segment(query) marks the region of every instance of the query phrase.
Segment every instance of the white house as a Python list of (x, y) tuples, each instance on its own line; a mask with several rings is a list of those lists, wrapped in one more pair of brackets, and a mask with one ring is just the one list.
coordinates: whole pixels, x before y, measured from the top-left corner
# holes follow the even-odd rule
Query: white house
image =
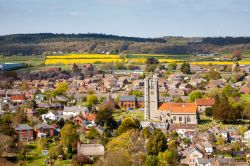
[(90, 113), (89, 112), (89, 109), (86, 107), (75, 106), (71, 106), (69, 107), (64, 107), (63, 114), (63, 116), (71, 116), (75, 117), (81, 113), (86, 114)]
[(42, 118), (45, 123), (46, 121), (47, 120), (57, 120), (57, 122), (60, 118), (61, 117), (58, 112), (54, 111), (50, 111), (46, 114), (42, 114)]
[(250, 130), (249, 130), (245, 132), (244, 135), (244, 139), (249, 140), (250, 140)]
[(208, 154), (212, 154), (213, 152), (213, 148), (212, 144), (206, 141), (207, 142), (203, 142), (202, 145), (204, 148), (206, 153)]

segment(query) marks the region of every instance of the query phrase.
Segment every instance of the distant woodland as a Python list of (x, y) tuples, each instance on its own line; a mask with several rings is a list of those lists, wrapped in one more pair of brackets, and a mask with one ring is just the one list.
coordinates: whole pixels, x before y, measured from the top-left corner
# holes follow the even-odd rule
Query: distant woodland
[(210, 38), (212, 37), (204, 38), (195, 38), (173, 37), (151, 38), (143, 38), (98, 34), (63, 34), (41, 33), (38, 34), (20, 34), (0, 36), (0, 54), (7, 56), (14, 55), (38, 55), (45, 54), (49, 55), (55, 53), (103, 53), (108, 52), (112, 54), (129, 53), (141, 53), (145, 54), (149, 53), (153, 54), (184, 54), (207, 53), (213, 53), (217, 52), (220, 53), (231, 52), (235, 50), (250, 50), (250, 37), (228, 37)]

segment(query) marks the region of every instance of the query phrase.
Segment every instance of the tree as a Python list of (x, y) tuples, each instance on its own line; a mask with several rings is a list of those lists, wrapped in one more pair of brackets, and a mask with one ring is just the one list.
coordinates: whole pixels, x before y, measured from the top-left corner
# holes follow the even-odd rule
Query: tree
[(213, 68), (211, 69), (210, 69), (206, 76), (209, 80), (214, 80), (221, 79), (221, 77), (220, 73)]
[(54, 90), (49, 90), (44, 93), (46, 100), (50, 102), (51, 103), (53, 98), (57, 95), (56, 94)]
[(67, 92), (65, 91), (67, 91), (69, 87), (68, 88), (68, 83), (66, 82), (60, 82), (56, 84), (55, 94), (57, 95), (61, 95), (65, 93)]
[(138, 90), (135, 90), (134, 92), (133, 90), (131, 94), (137, 97), (142, 97), (143, 96), (143, 92)]
[(95, 139), (100, 137), (100, 135), (97, 130), (93, 127), (91, 127), (89, 131), (86, 133), (86, 137), (89, 139)]
[(112, 152), (108, 152), (107, 155), (106, 155), (104, 160), (99, 160), (94, 164), (97, 166), (130, 166), (134, 163), (132, 163), (132, 158), (130, 154), (125, 150), (122, 149), (117, 151)]
[(75, 73), (79, 73), (81, 71), (78, 66), (74, 63), (72, 67), (72, 72)]
[(177, 66), (177, 63), (175, 62), (171, 62), (173, 63), (169, 63), (168, 66), (168, 70), (176, 70)]
[(98, 125), (104, 126), (108, 128), (114, 129), (116, 126), (116, 122), (113, 117), (113, 111), (105, 108), (104, 108), (97, 112), (95, 123)]
[(22, 82), (20, 89), (23, 91), (25, 91), (29, 89), (29, 86), (27, 82)]
[(156, 68), (156, 65), (146, 65), (145, 70), (145, 72), (154, 72)]
[(141, 152), (145, 152), (145, 143), (143, 139), (142, 139), (139, 131), (134, 129), (132, 129), (116, 137), (112, 138), (110, 142), (106, 145), (107, 152), (117, 151), (122, 149), (127, 151), (131, 154), (139, 153)]
[(148, 152), (148, 154), (154, 155), (158, 155), (159, 152), (162, 152), (166, 150), (167, 148), (167, 141), (165, 136), (160, 129), (156, 129), (152, 135), (150, 137), (148, 142), (146, 146), (146, 148)]
[(222, 93), (223, 93), (228, 97), (236, 97), (240, 95), (240, 93), (239, 93), (233, 89), (233, 87), (229, 84), (228, 84), (223, 88)]
[(203, 94), (199, 91), (194, 91), (190, 93), (189, 96), (189, 100), (190, 102), (194, 102), (195, 100), (203, 97)]
[(145, 165), (146, 166), (158, 166), (159, 162), (158, 158), (156, 157), (158, 156), (153, 155), (149, 155), (146, 160)]
[(213, 116), (212, 115), (212, 108), (211, 107), (207, 107), (205, 110), (205, 115), (209, 117)]
[(239, 62), (235, 63), (235, 65), (233, 69), (233, 72), (240, 72), (241, 71), (239, 63), (237, 63)]
[(223, 121), (221, 122), (226, 122), (226, 123), (235, 121), (238, 117), (239, 116), (237, 111), (231, 106), (226, 95), (223, 92), (220, 96), (216, 96), (215, 101), (215, 103), (213, 107), (212, 106), (213, 118), (216, 120)]
[(87, 95), (87, 103), (88, 107), (92, 107), (91, 108), (96, 104), (98, 103), (98, 99), (96, 95), (94, 94), (90, 94), (92, 95)]
[(232, 55), (233, 53), (233, 57), (232, 57), (234, 61), (238, 61), (241, 60), (241, 51), (237, 50), (233, 51)]
[(248, 119), (250, 119), (250, 103), (246, 103), (248, 104), (245, 104), (243, 114), (242, 112), (242, 116)]
[(148, 65), (152, 65), (159, 64), (159, 63), (158, 59), (153, 57), (150, 57), (146, 59), (146, 64)]
[(177, 158), (178, 154), (175, 152), (169, 150), (165, 150), (167, 151), (161, 152), (158, 154), (159, 165), (162, 166), (176, 166), (177, 164)]
[(122, 122), (118, 129), (118, 134), (121, 134), (131, 129), (136, 128), (138, 127), (135, 122), (132, 118), (128, 117), (129, 118), (125, 118)]
[(183, 101), (181, 97), (175, 97), (174, 100), (175, 103), (183, 103)]
[(190, 64), (185, 62), (185, 63), (182, 64), (180, 69), (182, 73), (183, 72), (185, 74), (191, 74), (191, 69)]
[(0, 132), (0, 141), (1, 139), (0, 144), (0, 156), (1, 156), (3, 152), (7, 150), (7, 148), (13, 144), (14, 143), (14, 139), (11, 137), (7, 135), (1, 134)]
[(65, 124), (63, 128), (62, 127), (60, 134), (61, 132), (61, 141), (64, 148), (68, 147), (68, 145), (75, 141), (77, 141), (79, 137), (77, 131), (76, 132), (76, 127), (71, 124)]
[(149, 132), (149, 127), (145, 127), (144, 129), (143, 127), (142, 133), (142, 137), (146, 139), (148, 139), (151, 135), (150, 130)]
[(64, 155), (63, 147), (60, 145), (56, 146), (54, 146), (50, 148), (49, 153), (50, 158), (56, 159), (59, 155), (63, 155), (62, 156)]

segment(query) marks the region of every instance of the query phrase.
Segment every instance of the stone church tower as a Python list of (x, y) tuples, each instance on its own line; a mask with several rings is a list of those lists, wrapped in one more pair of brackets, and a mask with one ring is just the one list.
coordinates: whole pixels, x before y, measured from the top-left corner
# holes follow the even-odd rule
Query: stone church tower
[(152, 75), (154, 76), (146, 77), (144, 80), (144, 118), (145, 120), (152, 119), (157, 119), (158, 114), (157, 114), (159, 99), (158, 81), (158, 76), (156, 75)]

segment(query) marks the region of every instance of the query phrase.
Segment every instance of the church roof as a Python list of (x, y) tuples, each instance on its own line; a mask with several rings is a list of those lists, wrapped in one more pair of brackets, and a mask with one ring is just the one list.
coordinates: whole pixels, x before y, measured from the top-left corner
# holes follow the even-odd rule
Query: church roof
[(162, 103), (159, 108), (159, 111), (170, 111), (172, 113), (185, 113), (183, 114), (188, 113), (196, 113), (197, 109), (197, 105), (194, 103)]

